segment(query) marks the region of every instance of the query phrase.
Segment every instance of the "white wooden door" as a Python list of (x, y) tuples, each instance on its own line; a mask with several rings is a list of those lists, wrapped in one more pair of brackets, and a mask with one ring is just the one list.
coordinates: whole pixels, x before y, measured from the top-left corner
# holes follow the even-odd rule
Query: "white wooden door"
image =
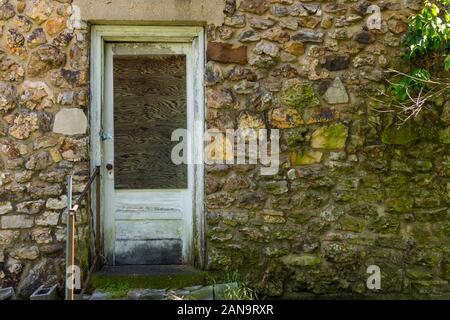
[[(102, 117), (102, 150), (104, 242), (108, 263), (113, 265), (134, 264), (179, 264), (188, 262), (190, 254), (193, 232), (193, 214), (194, 174), (192, 165), (176, 165), (171, 162), (170, 152), (174, 142), (171, 142), (171, 132), (178, 127), (193, 131), (194, 121), (193, 59), (191, 43), (106, 43), (105, 48), (105, 89)], [(192, 141), (186, 141), (188, 158), (195, 148)]]

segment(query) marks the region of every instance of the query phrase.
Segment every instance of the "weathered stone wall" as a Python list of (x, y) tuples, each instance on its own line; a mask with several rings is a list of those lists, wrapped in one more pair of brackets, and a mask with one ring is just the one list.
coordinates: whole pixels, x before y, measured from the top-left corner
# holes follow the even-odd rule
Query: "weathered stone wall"
[(17, 286), (21, 295), (26, 296), (39, 284), (58, 281), (63, 284), (65, 237), (65, 217), (62, 213), (66, 206), (66, 192), (65, 179), (68, 174), (74, 174), (74, 192), (80, 192), (88, 175), (88, 140), (85, 135), (88, 98), (88, 32), (72, 13), (71, 0), (31, 0), (27, 1), (1, 0), (0, 5), (0, 160), (0, 287)]
[[(225, 0), (223, 25), (208, 25), (208, 62), (206, 75), (207, 127), (222, 129), (242, 127), (280, 129), (282, 166), (277, 176), (261, 176), (257, 165), (209, 165), (206, 175), (207, 269), (224, 273), (237, 270), (263, 294), (285, 297), (312, 294), (366, 294), (367, 265), (376, 264), (382, 268), (382, 294), (440, 294), (447, 291), (450, 278), (450, 226), (449, 222), (450, 182), (449, 130), (450, 110), (448, 99), (440, 99), (417, 120), (398, 131), (393, 130), (391, 114), (375, 111), (387, 107), (374, 101), (385, 88), (385, 69), (401, 66), (400, 38), (406, 29), (405, 19), (421, 5), (416, 0), (367, 1)], [(39, 281), (62, 282), (65, 230), (62, 211), (65, 206), (65, 176), (74, 174), (76, 191), (80, 191), (88, 176), (88, 139), (85, 134), (88, 111), (88, 21), (79, 21), (83, 15), (67, 0), (0, 0), (0, 148), (0, 286), (16, 285), (25, 296)], [(381, 7), (382, 28), (369, 30), (366, 26), (369, 15), (365, 13), (370, 3)], [(223, 21), (223, 17), (205, 17), (203, 21)], [(197, 14), (191, 23), (201, 23)]]
[[(377, 102), (386, 88), (386, 69), (402, 67), (400, 40), (407, 27), (407, 16), (422, 6), (420, 1), (354, 1), (228, 0), (224, 26), (208, 26), (209, 46), (207, 72), (207, 126), (222, 129), (240, 127), (281, 129), (282, 167), (276, 177), (261, 176), (256, 166), (233, 166), (221, 165), (210, 167), (206, 176), (208, 267), (214, 270), (241, 270), (265, 295), (298, 297), (310, 294), (336, 294), (340, 296), (372, 293), (366, 287), (367, 267), (374, 264), (381, 268), (382, 275), (381, 294), (430, 294), (448, 291), (450, 276), (449, 242), (450, 166), (448, 131), (450, 106), (448, 99), (440, 98), (413, 124), (408, 124), (398, 131), (392, 125), (393, 116), (375, 110), (389, 110), (388, 106)], [(381, 30), (367, 28), (369, 4), (376, 4), (381, 8), (382, 22)]]

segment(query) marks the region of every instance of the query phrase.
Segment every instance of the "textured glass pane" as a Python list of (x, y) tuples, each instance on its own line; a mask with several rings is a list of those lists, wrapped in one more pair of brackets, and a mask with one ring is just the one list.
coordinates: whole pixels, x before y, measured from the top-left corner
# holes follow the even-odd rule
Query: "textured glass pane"
[(176, 142), (171, 142), (171, 133), (178, 128), (186, 128), (186, 60), (184, 55), (169, 55), (127, 56), (119, 55), (114, 57), (114, 164), (115, 188), (120, 189), (154, 189), (187, 188), (187, 167), (183, 165), (174, 165), (171, 160), (171, 151)]

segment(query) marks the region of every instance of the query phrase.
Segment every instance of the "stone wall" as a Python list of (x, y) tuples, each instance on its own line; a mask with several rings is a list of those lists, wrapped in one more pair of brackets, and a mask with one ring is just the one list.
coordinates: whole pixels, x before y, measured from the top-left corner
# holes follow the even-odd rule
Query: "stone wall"
[[(234, 166), (220, 165), (209, 167), (206, 180), (208, 267), (213, 270), (240, 270), (264, 294), (288, 297), (301, 297), (310, 294), (345, 295), (371, 294), (366, 285), (368, 265), (377, 265), (381, 268), (382, 280), (380, 294), (438, 294), (449, 290), (450, 270), (449, 243), (450, 165), (448, 131), (450, 105), (447, 97), (438, 99), (413, 123), (408, 123), (397, 131), (390, 113), (378, 112), (389, 110), (388, 106), (377, 101), (386, 89), (386, 69), (402, 67), (400, 40), (407, 28), (407, 17), (422, 6), (420, 1), (356, 1), (228, 0), (224, 26), (208, 26), (207, 100), (207, 126), (222, 129), (240, 127), (281, 129), (282, 167), (276, 177), (261, 176), (255, 166)], [(370, 4), (379, 5), (382, 17), (381, 29), (375, 29), (366, 12)]]
[[(282, 166), (277, 176), (261, 176), (257, 165), (208, 165), (206, 175), (207, 269), (225, 274), (237, 270), (264, 295), (294, 297), (322, 294), (344, 296), (348, 294), (371, 294), (366, 288), (367, 266), (374, 264), (380, 266), (382, 274), (382, 294), (441, 294), (447, 292), (450, 278), (450, 178), (449, 134), (450, 110), (448, 99), (439, 99), (414, 122), (395, 130), (391, 113), (378, 112), (388, 107), (376, 101), (386, 89), (385, 70), (402, 66), (400, 42), (409, 15), (420, 7), (420, 0), (369, 1), (224, 0), (224, 15), (208, 21), (225, 21), (222, 25), (207, 24), (208, 49), (206, 73), (207, 127), (223, 129), (240, 127), (280, 129)], [(88, 139), (85, 133), (88, 110), (88, 21), (79, 21), (80, 13), (70, 0), (0, 0), (0, 159), (0, 287), (15, 285), (24, 297), (40, 282), (62, 282), (65, 233), (63, 210), (66, 203), (65, 176), (74, 174), (76, 192), (81, 190), (88, 176)], [(368, 29), (367, 7), (376, 3), (381, 9), (382, 29)]]
[(0, 0), (0, 160), (0, 287), (15, 286), (21, 295), (27, 297), (37, 285), (47, 282), (63, 284), (65, 237), (65, 217), (62, 213), (66, 206), (66, 176), (73, 173), (75, 193), (83, 188), (89, 173), (88, 142), (86, 134), (88, 95), (88, 31), (85, 24), (80, 23), (72, 13), (71, 0), (27, 0)]

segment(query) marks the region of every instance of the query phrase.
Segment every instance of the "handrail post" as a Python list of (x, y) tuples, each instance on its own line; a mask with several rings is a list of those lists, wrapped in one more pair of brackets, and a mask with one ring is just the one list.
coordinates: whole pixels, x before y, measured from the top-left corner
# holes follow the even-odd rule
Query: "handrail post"
[(74, 215), (72, 211), (72, 176), (67, 176), (67, 214), (66, 237), (66, 267), (65, 296), (65, 300), (73, 300), (73, 286), (74, 274), (73, 270), (74, 266), (73, 245), (74, 229), (74, 225), (73, 221)]

